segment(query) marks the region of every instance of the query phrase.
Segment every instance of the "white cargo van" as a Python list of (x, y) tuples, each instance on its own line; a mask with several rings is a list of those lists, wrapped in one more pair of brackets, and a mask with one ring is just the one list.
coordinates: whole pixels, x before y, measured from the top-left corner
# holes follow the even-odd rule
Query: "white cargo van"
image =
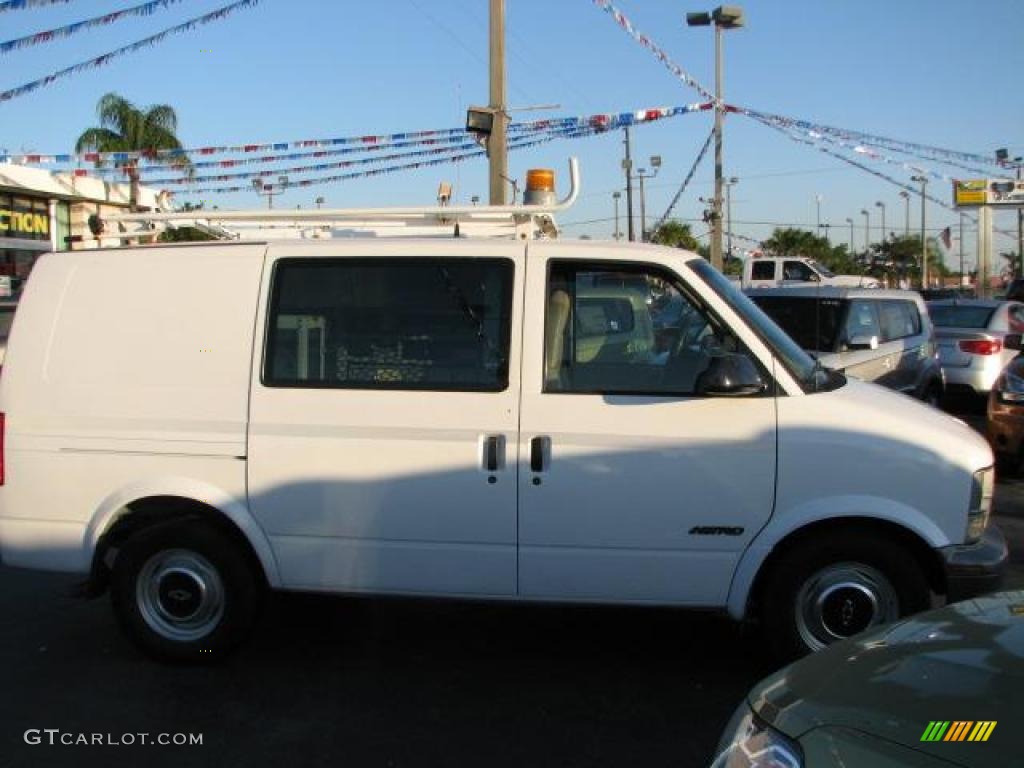
[(765, 288), (814, 284), (842, 287), (853, 287), (876, 288), (881, 285), (877, 279), (869, 276), (851, 275), (837, 275), (813, 259), (801, 257), (771, 257), (758, 256), (747, 259), (744, 263), (741, 282), (744, 289), (755, 288)]
[[(993, 488), (992, 454), (985, 441), (962, 423), (899, 395), (822, 369), (706, 261), (679, 249), (609, 242), (557, 241), (548, 207), (402, 210), (444, 237), (324, 237), (346, 212), (301, 212), (320, 238), (114, 248), (49, 254), (39, 260), (24, 291), (0, 381), (0, 552), (7, 565), (87, 574), (93, 594), (109, 588), (117, 617), (134, 640), (156, 657), (204, 660), (236, 645), (253, 625), (263, 591), (271, 589), (504, 600), (649, 604), (719, 609), (738, 619), (759, 616), (772, 643), (785, 654), (804, 652), (928, 606), (934, 592), (951, 600), (995, 587), (1006, 556), (1005, 542), (988, 520)], [(508, 222), (506, 238), (462, 237), (484, 219)]]

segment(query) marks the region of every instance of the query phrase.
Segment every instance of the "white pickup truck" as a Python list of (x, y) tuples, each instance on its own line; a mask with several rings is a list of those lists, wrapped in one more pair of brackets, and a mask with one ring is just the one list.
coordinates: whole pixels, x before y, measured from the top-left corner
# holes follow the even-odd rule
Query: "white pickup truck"
[(743, 289), (804, 285), (811, 283), (842, 287), (862, 287), (875, 288), (880, 287), (879, 280), (868, 276), (850, 275), (836, 275), (815, 260), (802, 257), (756, 257), (747, 260), (744, 264), (742, 279)]

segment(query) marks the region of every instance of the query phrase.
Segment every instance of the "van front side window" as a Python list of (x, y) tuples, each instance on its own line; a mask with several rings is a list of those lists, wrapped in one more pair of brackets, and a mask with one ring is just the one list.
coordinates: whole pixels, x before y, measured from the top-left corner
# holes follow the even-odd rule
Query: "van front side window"
[(544, 391), (562, 393), (686, 395), (695, 393), (697, 379), (708, 367), (714, 355), (738, 350), (735, 337), (682, 292), (669, 276), (641, 265), (616, 266), (570, 262), (553, 262), (549, 277), (545, 326), (545, 358)]
[(501, 259), (437, 258), (381, 258), (377, 259), (286, 259), (278, 262), (273, 282), (264, 381), (268, 386), (453, 391), (501, 391), (507, 388), (514, 263)]

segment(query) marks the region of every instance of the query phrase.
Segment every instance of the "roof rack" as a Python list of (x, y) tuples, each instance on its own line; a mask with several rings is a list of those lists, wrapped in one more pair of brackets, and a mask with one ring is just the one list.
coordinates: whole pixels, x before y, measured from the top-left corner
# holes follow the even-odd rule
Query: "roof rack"
[(224, 239), (267, 239), (275, 236), (309, 238), (355, 237), (379, 234), (384, 230), (391, 235), (439, 237), (464, 236), (507, 237), (511, 234), (517, 239), (557, 238), (558, 230), (553, 215), (572, 206), (579, 194), (579, 171), (577, 157), (569, 158), (570, 192), (560, 201), (555, 200), (553, 191), (539, 196), (541, 201), (520, 205), (486, 206), (436, 206), (380, 208), (265, 210), (204, 210), (155, 213), (151, 212), (121, 213), (103, 217), (102, 225), (134, 222), (142, 225), (143, 229), (132, 232), (109, 232), (99, 236), (105, 239), (130, 239), (152, 236), (158, 225), (192, 226)]

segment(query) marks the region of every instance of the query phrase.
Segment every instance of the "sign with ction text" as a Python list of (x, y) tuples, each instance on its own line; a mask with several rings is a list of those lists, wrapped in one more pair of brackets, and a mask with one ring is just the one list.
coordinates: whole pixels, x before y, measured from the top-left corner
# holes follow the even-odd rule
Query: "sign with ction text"
[(953, 180), (953, 204), (958, 207), (977, 207), (982, 206), (1005, 207), (1024, 207), (1024, 181), (1009, 179), (973, 179), (969, 180)]

